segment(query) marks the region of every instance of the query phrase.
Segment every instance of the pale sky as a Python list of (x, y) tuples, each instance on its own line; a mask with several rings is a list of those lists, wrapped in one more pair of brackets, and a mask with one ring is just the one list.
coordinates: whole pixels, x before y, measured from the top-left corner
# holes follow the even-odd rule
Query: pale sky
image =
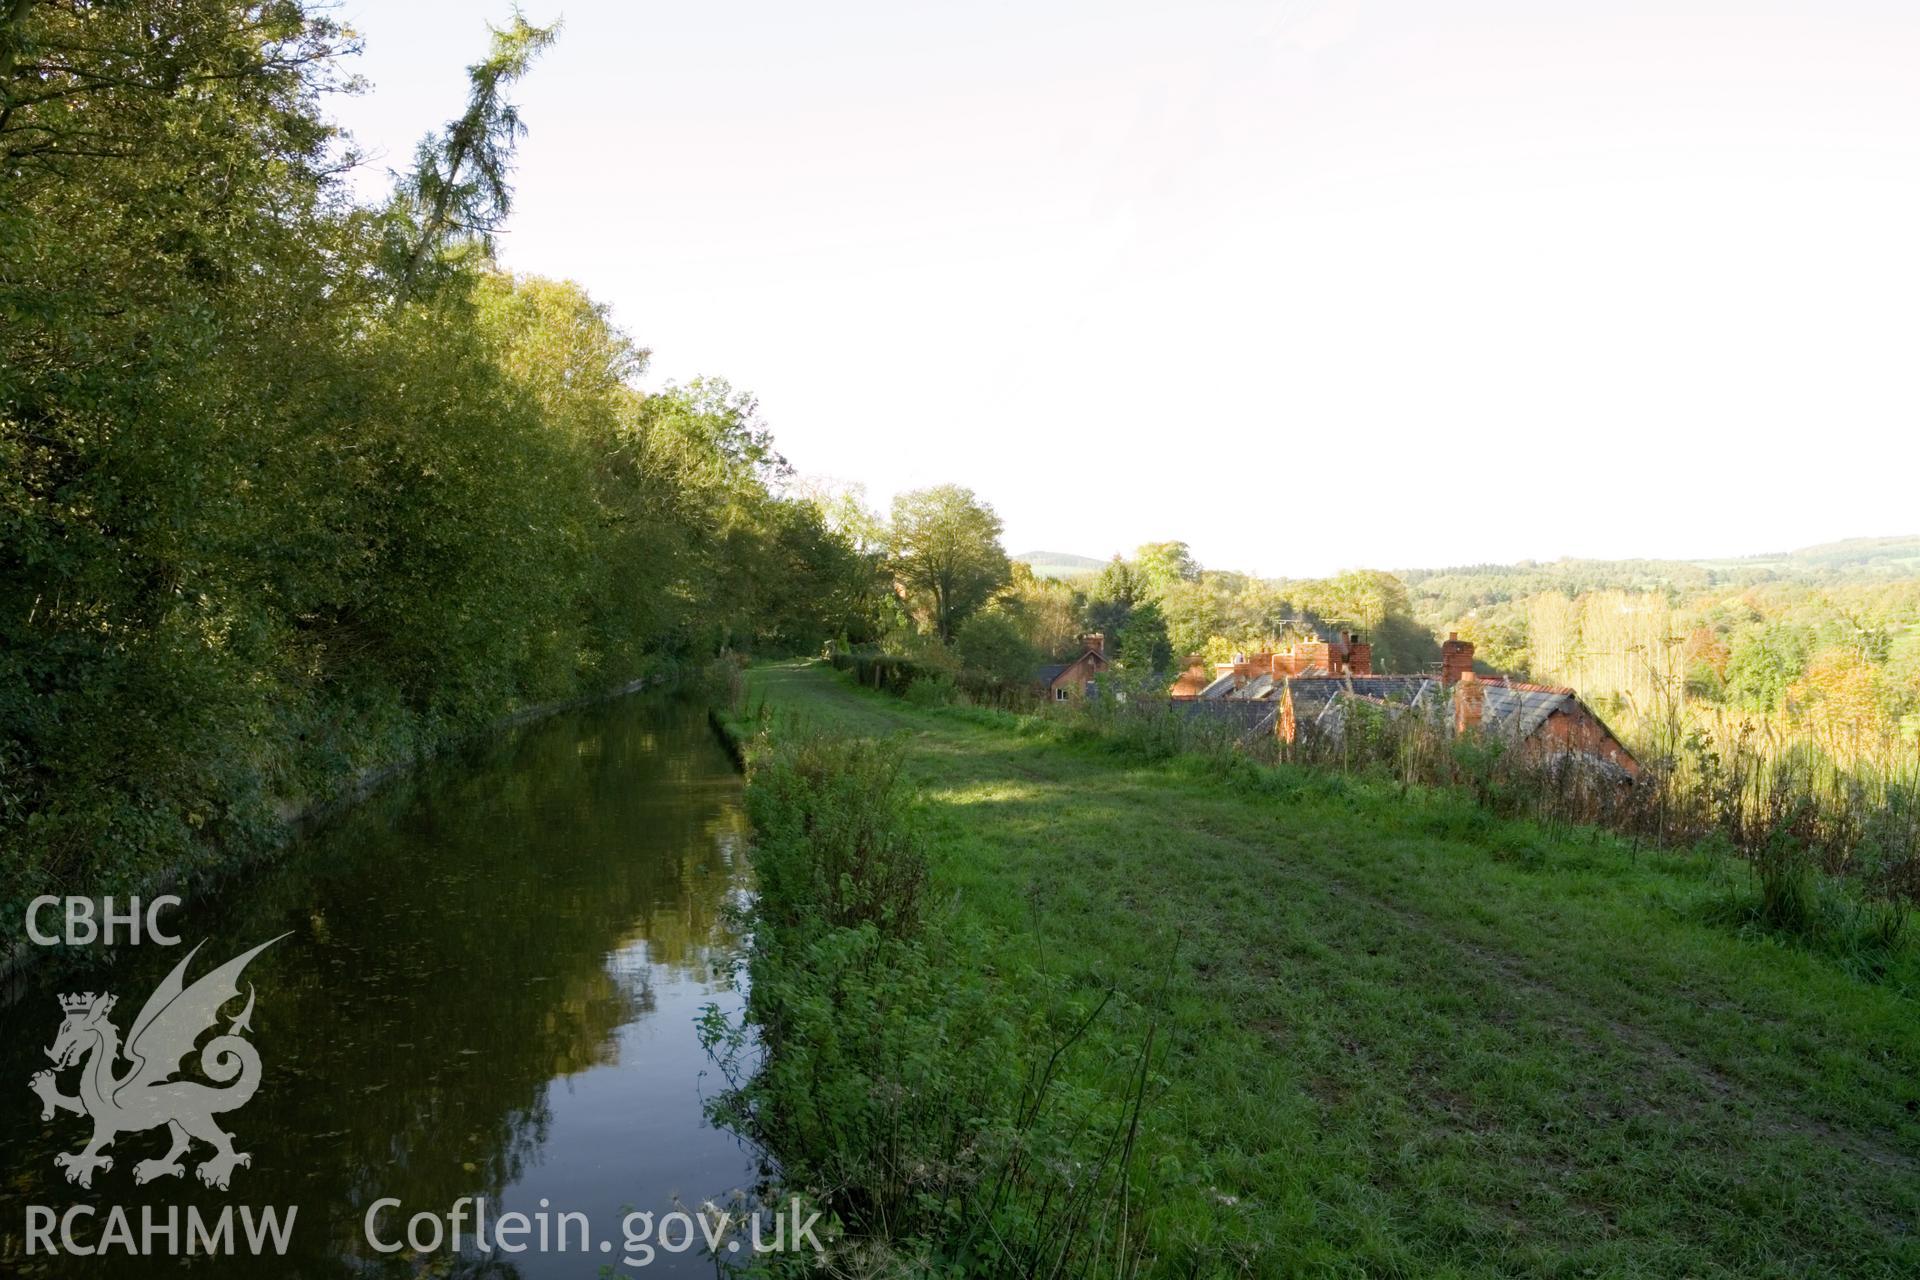
[[(516, 91), (527, 123), (504, 264), (582, 282), (654, 356), (649, 385), (710, 373), (757, 393), (780, 446), (803, 473), (863, 482), (878, 506), (897, 490), (950, 481), (974, 487), (1005, 519), (1007, 547), (1107, 556), (1149, 540), (1183, 538), (1206, 565), (1277, 575), (1534, 558), (1748, 554), (1851, 536), (1920, 532), (1920, 6), (1894, 1), (1543, 0), (992, 3), (526, 0), (531, 21), (565, 17), (561, 39)], [(463, 103), (464, 73), (498, 12), (470, 0), (344, 1), (340, 14), (365, 35), (371, 93), (333, 106), (376, 162), (370, 188)]]

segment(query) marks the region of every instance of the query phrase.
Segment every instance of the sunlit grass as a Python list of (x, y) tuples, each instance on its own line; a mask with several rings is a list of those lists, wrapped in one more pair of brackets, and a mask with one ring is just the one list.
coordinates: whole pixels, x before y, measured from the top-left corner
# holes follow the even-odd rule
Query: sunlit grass
[(994, 942), (969, 962), (1016, 1008), (1057, 992), (1118, 990), (1120, 998), (1071, 1063), (1071, 1084), (1121, 1104), (1146, 1027), (1159, 1026), (1159, 1048), (1129, 1180), (1160, 1274), (1893, 1276), (1920, 1268), (1920, 974), (1910, 948), (1893, 953), (1877, 975), (1724, 916), (1752, 874), (1735, 859), (1654, 851), (1594, 830), (1495, 817), (1463, 796), (1308, 769), (1193, 756), (1150, 763), (1097, 738), (990, 711), (921, 708), (855, 689), (817, 667), (755, 670), (751, 696), (813, 726), (909, 738), (905, 777), (919, 787), (936, 897)]

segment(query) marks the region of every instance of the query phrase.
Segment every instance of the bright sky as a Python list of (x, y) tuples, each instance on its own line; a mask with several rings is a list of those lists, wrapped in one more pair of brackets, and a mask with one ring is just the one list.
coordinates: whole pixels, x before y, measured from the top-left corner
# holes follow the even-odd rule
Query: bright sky
[[(900, 489), (950, 481), (972, 486), (1003, 515), (1008, 547), (1106, 556), (1152, 539), (1186, 539), (1204, 564), (1276, 575), (1533, 558), (1746, 554), (1851, 536), (1920, 532), (1920, 9), (1907, 0), (1471, 0), (871, 2), (526, 0), (530, 20), (566, 19), (562, 36), (516, 93), (527, 122), (505, 264), (583, 282), (654, 355), (651, 383), (715, 373), (757, 393), (781, 446), (802, 472), (862, 482), (879, 505)], [(401, 168), (418, 137), (456, 113), (490, 13), (472, 0), (344, 1), (341, 14), (365, 35), (371, 94), (335, 105), (360, 143)]]

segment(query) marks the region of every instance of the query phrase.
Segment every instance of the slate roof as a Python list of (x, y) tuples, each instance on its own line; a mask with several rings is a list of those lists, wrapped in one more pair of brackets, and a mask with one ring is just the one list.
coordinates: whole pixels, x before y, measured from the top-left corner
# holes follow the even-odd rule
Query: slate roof
[(1296, 726), (1319, 722), (1341, 697), (1354, 696), (1392, 707), (1442, 704), (1447, 695), (1437, 679), (1425, 676), (1388, 675), (1367, 675), (1346, 677), (1299, 677), (1291, 681)]
[(1276, 701), (1254, 701), (1222, 698), (1205, 700), (1189, 699), (1169, 701), (1176, 713), (1191, 718), (1200, 718), (1222, 724), (1238, 732), (1241, 737), (1275, 734), (1279, 705)]
[[(1450, 705), (1452, 691), (1433, 676), (1369, 675), (1345, 677), (1297, 678), (1292, 681), (1296, 725), (1312, 723), (1331, 715), (1330, 706), (1343, 698), (1359, 698), (1389, 707), (1424, 707), (1436, 709)], [(1484, 694), (1482, 728), (1523, 739), (1537, 731), (1556, 711), (1570, 711), (1579, 704), (1572, 689), (1525, 683), (1498, 676), (1478, 680)]]
[(1264, 700), (1277, 697), (1283, 687), (1281, 683), (1275, 681), (1272, 675), (1263, 673), (1247, 682), (1234, 696), (1240, 700), (1253, 701)]
[[(1240, 723), (1274, 733), (1276, 712), (1291, 689), (1295, 734), (1342, 732), (1346, 707), (1362, 701), (1395, 715), (1411, 710), (1434, 718), (1451, 731), (1455, 686), (1448, 686), (1438, 674), (1410, 675), (1373, 674), (1334, 676), (1311, 674), (1277, 678), (1267, 674), (1238, 679), (1230, 670), (1216, 678), (1194, 697), (1173, 699), (1173, 706), (1194, 713), (1240, 717)], [(1557, 712), (1573, 712), (1582, 708), (1574, 689), (1534, 684), (1498, 675), (1476, 678), (1483, 695), (1481, 721), (1482, 729), (1518, 740), (1532, 737)], [(1609, 771), (1628, 776), (1620, 766), (1580, 752), (1562, 750), (1558, 754), (1589, 759)]]
[(1506, 682), (1496, 679), (1482, 682), (1485, 690), (1483, 725), (1522, 739), (1532, 734), (1556, 711), (1573, 709), (1577, 701), (1571, 690)]
[(1235, 677), (1231, 671), (1219, 676), (1201, 690), (1197, 695), (1198, 699), (1217, 700), (1229, 698), (1236, 686)]

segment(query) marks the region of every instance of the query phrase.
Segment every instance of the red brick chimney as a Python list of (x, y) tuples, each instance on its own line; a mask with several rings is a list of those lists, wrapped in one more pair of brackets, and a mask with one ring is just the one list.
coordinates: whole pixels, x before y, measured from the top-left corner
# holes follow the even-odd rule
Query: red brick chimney
[(1104, 635), (1100, 633), (1089, 633), (1082, 638), (1086, 649), (1099, 656), (1104, 657)]
[(1485, 686), (1469, 669), (1458, 678), (1453, 696), (1456, 734), (1464, 734), (1478, 729), (1482, 722), (1484, 713)]
[(1442, 663), (1442, 680), (1444, 685), (1453, 685), (1472, 670), (1474, 646), (1471, 642), (1461, 641), (1456, 633), (1449, 633), (1449, 638), (1441, 645)]
[(1346, 666), (1350, 675), (1371, 675), (1371, 644), (1356, 636), (1350, 636), (1347, 648)]

